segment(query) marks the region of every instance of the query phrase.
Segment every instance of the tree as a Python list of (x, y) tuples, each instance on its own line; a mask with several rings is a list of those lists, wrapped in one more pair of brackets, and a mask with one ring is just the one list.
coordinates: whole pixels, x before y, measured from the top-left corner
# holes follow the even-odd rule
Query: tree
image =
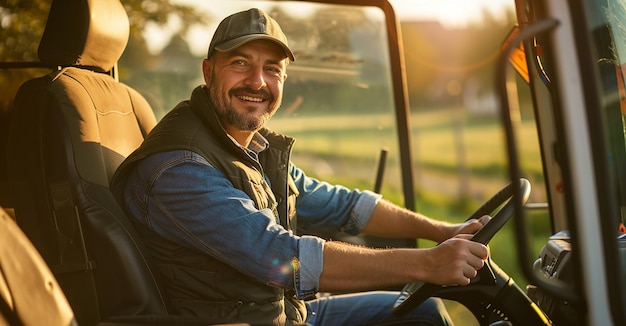
[[(37, 50), (40, 39), (44, 29), (50, 7), (50, 0), (0, 0), (0, 61), (7, 62), (38, 62)], [(168, 0), (123, 0), (122, 2), (128, 14), (130, 23), (130, 41), (125, 54), (125, 60), (132, 64), (134, 69), (141, 70), (142, 66), (149, 64), (149, 55), (146, 49), (146, 42), (142, 32), (147, 24), (151, 22), (162, 26), (175, 16), (180, 18), (182, 31), (185, 31), (195, 24), (202, 24), (206, 22), (206, 18), (193, 10), (189, 5), (175, 4)], [(0, 87), (3, 91), (0, 97), (0, 113), (8, 112), (12, 99), (22, 82), (26, 80), (42, 74), (41, 70), (27, 69), (11, 70), (3, 70), (0, 76)]]

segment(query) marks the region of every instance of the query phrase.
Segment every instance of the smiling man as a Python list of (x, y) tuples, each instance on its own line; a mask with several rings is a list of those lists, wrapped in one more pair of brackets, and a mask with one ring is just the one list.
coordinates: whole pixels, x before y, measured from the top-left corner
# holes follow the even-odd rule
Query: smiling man
[[(243, 146), (247, 146), (254, 132), (262, 128), (267, 120), (276, 112), (281, 103), (284, 82), (287, 78), (283, 51), (271, 42), (259, 40), (245, 43), (238, 48), (227, 52), (217, 51), (208, 59), (203, 60), (203, 72), (210, 98), (227, 133), (232, 136)], [(223, 78), (215, 77), (219, 75)]]
[[(468, 240), (490, 217), (454, 225), (438, 221), (394, 205), (375, 193), (333, 185), (309, 177), (289, 160), (294, 139), (265, 129), (265, 123), (280, 107), (288, 62), (296, 60), (278, 23), (261, 10), (252, 9), (226, 17), (217, 28), (202, 66), (205, 84), (194, 89), (190, 99), (182, 102), (160, 121), (143, 143), (119, 168), (110, 187), (131, 218), (150, 252), (152, 265), (159, 276), (161, 289), (173, 314), (209, 317), (221, 323), (245, 322), (262, 325), (308, 324), (315, 325), (446, 325), (449, 318), (440, 300), (430, 299), (401, 319), (395, 319), (390, 310), (399, 293), (381, 291), (361, 292), (420, 281), (444, 285), (468, 285), (489, 254), (486, 246)], [(371, 249), (322, 239), (313, 235), (295, 235), (297, 217), (311, 224), (336, 228), (352, 234), (367, 234), (391, 237), (420, 237), (442, 243), (435, 248)], [(332, 292), (360, 292), (314, 299), (317, 291)]]

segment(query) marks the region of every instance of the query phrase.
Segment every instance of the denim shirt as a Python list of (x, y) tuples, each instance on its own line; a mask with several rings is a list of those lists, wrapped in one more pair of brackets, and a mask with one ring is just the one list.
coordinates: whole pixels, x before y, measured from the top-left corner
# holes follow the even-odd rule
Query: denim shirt
[[(186, 149), (153, 154), (139, 162), (126, 181), (124, 197), (131, 215), (166, 239), (188, 246), (217, 258), (255, 277), (265, 283), (275, 284), (284, 288), (294, 288), (299, 298), (314, 294), (319, 289), (319, 278), (323, 268), (323, 239), (309, 235), (298, 236), (279, 225), (270, 209), (258, 210), (252, 200), (242, 191), (234, 187), (222, 172), (210, 165), (202, 156)], [(351, 190), (343, 186), (333, 185), (309, 177), (300, 169), (290, 162), (289, 172), (293, 178), (300, 194), (297, 200), (296, 208), (299, 220), (311, 225), (337, 228), (350, 234), (358, 234), (368, 221), (374, 207), (381, 196), (369, 191)], [(299, 268), (285, 268), (276, 262), (292, 261), (292, 257), (298, 257)], [(296, 270), (296, 275), (289, 275), (286, 271)]]

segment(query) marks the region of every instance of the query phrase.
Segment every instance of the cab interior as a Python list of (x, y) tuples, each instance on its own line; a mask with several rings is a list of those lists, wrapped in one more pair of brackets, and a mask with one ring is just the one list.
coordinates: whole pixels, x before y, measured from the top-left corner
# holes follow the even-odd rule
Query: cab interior
[[(0, 211), (2, 239), (0, 267), (1, 323), (20, 325), (48, 324), (115, 325), (146, 324), (155, 325), (205, 325), (222, 322), (170, 315), (145, 251), (130, 222), (109, 192), (108, 183), (118, 165), (134, 150), (157, 122), (159, 110), (151, 99), (119, 80), (118, 63), (126, 48), (130, 33), (130, 22), (124, 6), (116, 0), (52, 0), (36, 57), (22, 62), (0, 62), (0, 69), (25, 78), (11, 102), (2, 104), (12, 109), (0, 112), (1, 159), (0, 164)], [(579, 319), (586, 306), (575, 288), (559, 297), (560, 283), (536, 281), (541, 286), (522, 290), (495, 262), (490, 261), (476, 282), (465, 289), (442, 288), (421, 284), (407, 284), (398, 303), (400, 314), (425, 297), (435, 295), (459, 302), (468, 307), (480, 325), (534, 324), (543, 325), (585, 323)], [(405, 78), (398, 31), (393, 11), (387, 1), (365, 1), (367, 5), (379, 8), (386, 20), (388, 54), (391, 65), (389, 101), (393, 103), (393, 120), (399, 140), (391, 149), (399, 154), (386, 161), (384, 149), (376, 162), (382, 172), (386, 163), (395, 164), (399, 172), (396, 181), (402, 189), (406, 208), (415, 209), (410, 134), (406, 94), (402, 86)], [(514, 36), (509, 51), (521, 42), (526, 46), (519, 51), (546, 51), (530, 53), (538, 61), (528, 63), (527, 78), (535, 98), (545, 99), (537, 103), (537, 110), (559, 101), (549, 91), (559, 80), (550, 69), (558, 66), (549, 51), (553, 43), (546, 34), (552, 27), (547, 23), (543, 30), (534, 31), (535, 39), (528, 35)], [(573, 271), (580, 264), (570, 252), (574, 244), (568, 233), (556, 232), (548, 241), (536, 261), (527, 261), (528, 269), (558, 270), (563, 281), (576, 285), (582, 282)], [(510, 217), (522, 215), (524, 180), (513, 166), (511, 174), (512, 185), (497, 193), (498, 204), (512, 198), (503, 221), (484, 241), (488, 241)], [(613, 86), (624, 76), (613, 74), (615, 66), (603, 66), (606, 98), (610, 98), (606, 121), (619, 123), (623, 101), (615, 101)], [(619, 126), (608, 129), (615, 161), (606, 162), (607, 171), (622, 171), (617, 168), (624, 159), (624, 138)], [(522, 11), (518, 19), (525, 28), (538, 22), (547, 9), (534, 1), (529, 1), (536, 12)], [(407, 239), (346, 239), (375, 246), (413, 246), (415, 242)], [(610, 50), (614, 31), (599, 27), (594, 35), (599, 49)], [(563, 220), (554, 221), (553, 230), (563, 230), (577, 223)], [(571, 208), (565, 202), (549, 207), (554, 215)], [(559, 152), (561, 144), (542, 143), (544, 152)], [(502, 107), (509, 109), (508, 89), (502, 89)], [(511, 143), (510, 161), (516, 162), (515, 144)], [(497, 210), (489, 203), (475, 212)], [(550, 163), (564, 167), (563, 162), (548, 162), (545, 170), (555, 169)], [(507, 58), (500, 57), (502, 69), (509, 69)], [(381, 171), (376, 178), (377, 184), (383, 179)], [(336, 1), (349, 7), (351, 1)], [(341, 71), (344, 78), (352, 72)], [(621, 300), (618, 294), (615, 301), (618, 306)], [(512, 122), (508, 132), (515, 128)]]

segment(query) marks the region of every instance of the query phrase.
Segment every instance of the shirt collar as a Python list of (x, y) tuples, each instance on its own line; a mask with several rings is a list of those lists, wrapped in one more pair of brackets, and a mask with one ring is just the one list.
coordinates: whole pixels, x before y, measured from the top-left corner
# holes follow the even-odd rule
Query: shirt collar
[(269, 146), (269, 141), (263, 136), (259, 133), (255, 132), (251, 141), (249, 145), (248, 144), (248, 148), (258, 154), (259, 153), (264, 150)]
[(253, 153), (256, 155), (265, 150), (269, 145), (269, 141), (259, 133), (255, 132), (247, 148), (239, 144), (230, 134), (226, 133), (233, 143), (246, 152)]

